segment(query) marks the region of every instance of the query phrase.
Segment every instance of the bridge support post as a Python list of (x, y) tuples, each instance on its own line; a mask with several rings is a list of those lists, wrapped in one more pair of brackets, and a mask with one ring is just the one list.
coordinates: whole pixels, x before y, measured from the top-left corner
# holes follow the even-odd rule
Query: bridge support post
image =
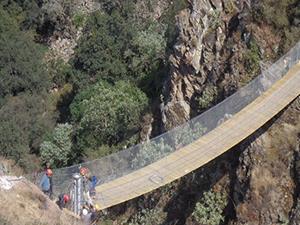
[(82, 178), (80, 174), (76, 173), (77, 174), (73, 174), (74, 183), (73, 198), (73, 210), (76, 215), (80, 215), (82, 203)]

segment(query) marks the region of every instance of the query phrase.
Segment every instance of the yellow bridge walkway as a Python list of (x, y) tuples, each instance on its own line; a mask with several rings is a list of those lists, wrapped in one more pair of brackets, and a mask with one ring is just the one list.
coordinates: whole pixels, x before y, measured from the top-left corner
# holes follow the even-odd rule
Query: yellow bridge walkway
[(122, 177), (116, 179), (97, 187), (96, 190), (99, 196), (97, 200), (102, 209), (110, 207), (142, 195), (156, 189), (181, 177), (200, 167), (227, 151), (250, 135), (262, 126), (295, 99), (300, 93), (300, 62), (291, 68), (281, 79), (276, 82), (265, 92), (254, 101), (248, 105), (225, 122), (194, 142), (170, 154), (164, 158), (156, 162)]

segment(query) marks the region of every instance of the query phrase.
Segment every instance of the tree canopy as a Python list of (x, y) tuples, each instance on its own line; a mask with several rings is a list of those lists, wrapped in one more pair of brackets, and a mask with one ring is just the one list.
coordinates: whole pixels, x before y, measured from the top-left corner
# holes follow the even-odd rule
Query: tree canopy
[(137, 131), (139, 124), (139, 118), (141, 115), (147, 104), (147, 96), (132, 84), (123, 81), (117, 82), (114, 86), (104, 81), (102, 81), (78, 94), (75, 98), (71, 106), (71, 110), (73, 121), (79, 124), (77, 136), (77, 140), (80, 148), (91, 148), (95, 149), (101, 145), (106, 144), (112, 145), (118, 143)]
[(9, 14), (0, 8), (0, 80), (0, 97), (4, 97), (6, 95), (11, 95), (15, 96), (22, 92), (29, 92), (40, 91), (49, 85), (49, 81), (47, 72), (44, 68), (42, 60), (43, 52), (42, 47), (34, 42), (32, 37), (27, 33), (20, 31), (16, 21), (10, 18)]

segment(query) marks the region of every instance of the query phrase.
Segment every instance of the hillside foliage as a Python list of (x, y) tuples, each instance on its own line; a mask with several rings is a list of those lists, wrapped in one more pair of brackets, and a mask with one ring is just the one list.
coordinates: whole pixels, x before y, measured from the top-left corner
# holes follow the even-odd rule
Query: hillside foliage
[[(76, 9), (77, 5), (71, 0), (42, 0), (1, 0), (0, 6), (0, 154), (15, 161), (28, 171), (34, 170), (49, 162), (55, 167), (70, 165), (83, 160), (103, 156), (138, 143), (142, 116), (152, 110), (159, 100), (164, 82), (169, 74), (168, 59), (178, 36), (175, 17), (181, 9), (187, 8), (189, 4), (187, 0), (176, 0), (156, 18), (152, 15), (155, 8), (151, 1), (144, 1), (142, 12), (138, 7), (141, 2), (129, 0), (95, 0), (102, 8), (86, 15)], [(296, 0), (287, 0), (279, 2), (272, 0), (256, 1), (253, 7), (253, 17), (257, 23), (267, 23), (282, 34), (281, 48), (283, 52), (298, 40), (300, 29), (296, 25), (299, 12)], [(73, 36), (79, 28), (83, 31), (77, 43), (74, 54), (68, 62), (58, 59), (46, 61), (46, 55), (49, 51), (49, 44), (52, 40), (68, 33)], [(201, 112), (215, 104), (218, 93), (215, 87), (209, 85), (200, 97), (195, 98)], [(251, 72), (258, 70), (258, 63), (260, 59), (260, 48), (254, 43), (250, 43), (246, 67)], [(199, 125), (199, 133), (193, 137), (186, 135), (184, 129), (173, 145), (177, 146), (184, 145), (206, 130)], [(148, 146), (144, 154), (152, 158), (159, 146)], [(136, 155), (137, 161), (142, 155)]]

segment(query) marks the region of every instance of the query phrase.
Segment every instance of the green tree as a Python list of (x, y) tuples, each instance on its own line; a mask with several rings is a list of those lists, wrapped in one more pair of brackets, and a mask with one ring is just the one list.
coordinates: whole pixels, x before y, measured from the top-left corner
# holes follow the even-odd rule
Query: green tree
[(31, 36), (19, 30), (17, 24), (5, 11), (0, 8), (0, 80), (0, 97), (4, 97), (6, 95), (18, 95), (19, 93), (28, 91), (31, 92), (40, 91), (49, 85), (49, 78), (47, 72), (44, 68), (42, 60), (43, 58), (43, 51), (40, 45), (34, 43)]
[(67, 166), (69, 161), (72, 157), (72, 145), (73, 129), (72, 125), (65, 123), (67, 124), (58, 124), (49, 138), (41, 144), (40, 150), (41, 154), (41, 158), (44, 163), (48, 162), (54, 167), (58, 167)]
[(26, 30), (33, 28), (34, 30), (39, 23), (39, 18), (41, 14), (41, 10), (40, 10), (38, 1), (34, 0), (1, 0), (0, 3), (0, 7), (3, 7), (4, 10), (9, 13), (9, 15), (17, 21), (21, 30)]
[(78, 94), (71, 105), (71, 112), (73, 120), (79, 124), (77, 135), (77, 139), (80, 149), (90, 148), (95, 149), (103, 144), (115, 144), (133, 135), (137, 130), (140, 116), (147, 105), (147, 98), (143, 92), (133, 85), (122, 81), (118, 82), (114, 85), (102, 81)]
[(163, 210), (161, 209), (156, 208), (152, 209), (144, 209), (137, 213), (133, 215), (129, 222), (129, 224), (126, 220), (126, 224), (131, 225), (162, 225), (166, 219), (167, 217), (167, 213), (163, 212)]
[(129, 50), (124, 54), (128, 57), (129, 61), (129, 67), (132, 73), (136, 75), (134, 76), (143, 78), (150, 75), (154, 72), (158, 71), (161, 64), (165, 57), (166, 41), (164, 37), (165, 30), (164, 26), (160, 25), (156, 22), (152, 21), (146, 28), (137, 32), (133, 37), (132, 41), (133, 51)]
[(108, 15), (102, 12), (97, 12), (91, 16), (88, 20), (84, 37), (80, 41), (78, 47), (75, 52), (76, 54), (73, 61), (75, 68), (83, 72), (78, 80), (93, 79), (106, 79), (112, 81), (122, 79), (127, 74), (126, 65), (122, 58), (122, 50), (128, 48), (127, 46), (130, 39), (130, 26), (125, 24), (126, 22), (116, 10), (112, 15)]
[(220, 223), (224, 221), (224, 216), (222, 215), (223, 211), (227, 204), (227, 197), (225, 193), (216, 192), (210, 191), (206, 192), (204, 192), (203, 196), (197, 204), (192, 215), (196, 220), (198, 222), (204, 225), (219, 225)]
[[(133, 10), (130, 3), (126, 3), (122, 2), (122, 7), (110, 8), (109, 4), (104, 4), (108, 13), (102, 11), (94, 13), (89, 19), (83, 36), (75, 52), (75, 56), (73, 60), (73, 64), (76, 70), (80, 71), (80, 73), (75, 73), (75, 80), (78, 86), (82, 86), (103, 79), (111, 82), (115, 82), (121, 80), (128, 80), (138, 85), (142, 81), (146, 78), (153, 80), (158, 77), (155, 76), (164, 65), (166, 42), (164, 39), (165, 27), (161, 25), (157, 22), (148, 20), (144, 22), (138, 21), (134, 16)], [(114, 4), (120, 5), (116, 1)], [(149, 84), (147, 88), (151, 89)]]
[(199, 110), (204, 110), (210, 107), (214, 104), (218, 94), (217, 89), (216, 87), (211, 84), (205, 87), (201, 95), (202, 96), (196, 97), (196, 102), (197, 100)]
[(52, 130), (54, 126), (56, 118), (55, 113), (49, 109), (49, 104), (46, 97), (41, 92), (39, 95), (23, 94), (18, 96), (5, 98), (5, 104), (0, 109), (0, 155), (14, 159), (26, 169), (30, 169), (32, 166), (32, 162), (27, 161), (29, 155), (34, 153), (39, 154), (39, 146), (42, 141), (43, 136), (48, 132)]

